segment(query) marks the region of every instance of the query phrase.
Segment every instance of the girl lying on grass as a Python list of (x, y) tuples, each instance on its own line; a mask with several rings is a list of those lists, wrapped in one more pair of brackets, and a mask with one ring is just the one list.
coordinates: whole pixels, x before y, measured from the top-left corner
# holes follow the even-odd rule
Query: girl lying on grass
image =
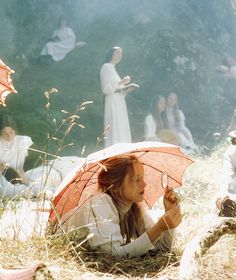
[(88, 241), (91, 249), (97, 249), (98, 251), (121, 257), (131, 257), (143, 255), (150, 250), (167, 252), (171, 250), (173, 235), (173, 229), (177, 227), (181, 222), (181, 216), (178, 195), (170, 189), (167, 189), (164, 196), (164, 201), (165, 213), (158, 221), (154, 222), (141, 205), (144, 199), (144, 193), (146, 184), (144, 181), (144, 169), (142, 163), (133, 155), (123, 155), (110, 158), (103, 163), (104, 167), (98, 175), (98, 186), (101, 192), (96, 194), (86, 201), (81, 207), (73, 209), (64, 215), (58, 228), (58, 233), (63, 232), (83, 232), (85, 237), (90, 233), (91, 238)]

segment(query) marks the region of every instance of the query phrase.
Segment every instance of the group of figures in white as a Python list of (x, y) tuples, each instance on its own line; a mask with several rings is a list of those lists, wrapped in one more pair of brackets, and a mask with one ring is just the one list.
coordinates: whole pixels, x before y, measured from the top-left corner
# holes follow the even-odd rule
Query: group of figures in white
[[(161, 251), (168, 252), (172, 250), (173, 231), (181, 222), (180, 201), (178, 195), (171, 189), (165, 190), (164, 201), (165, 214), (155, 221), (139, 205), (144, 199), (144, 192), (146, 184), (144, 180), (144, 168), (139, 159), (131, 155), (122, 155), (107, 159), (104, 164), (106, 168), (102, 169), (98, 176), (98, 187), (101, 191), (87, 200), (82, 206), (72, 210), (60, 218), (64, 227), (57, 229), (66, 232), (72, 232), (82, 229), (81, 233), (84, 238), (92, 233), (89, 243), (91, 248), (122, 257), (140, 256), (153, 249), (157, 253)], [(24, 163), (32, 143), (31, 137), (17, 135), (15, 127), (9, 117), (2, 117), (1, 122), (0, 133), (0, 189), (2, 197), (37, 197), (41, 192), (50, 198), (55, 190), (75, 166), (77, 169), (80, 164), (84, 163), (84, 159), (79, 157), (64, 157), (51, 160), (26, 172), (24, 170)], [(139, 86), (131, 81), (129, 75), (121, 79), (115, 68), (122, 58), (122, 49), (114, 46), (108, 54), (100, 70), (100, 78), (102, 91), (105, 95), (104, 114), (104, 125), (107, 130), (105, 141), (106, 147), (116, 143), (132, 141), (127, 108), (125, 99), (127, 94)], [(185, 125), (185, 118), (183, 113), (178, 107), (178, 101), (176, 93), (169, 93), (166, 102), (164, 97), (160, 95), (156, 96), (151, 100), (149, 112), (144, 121), (144, 139), (150, 141), (160, 141), (179, 145), (186, 152), (198, 150), (189, 130)], [(233, 205), (234, 212), (229, 212), (230, 216), (235, 215), (236, 173), (235, 149), (236, 145), (236, 133), (231, 135), (232, 145), (225, 155), (223, 181), (221, 191), (216, 200), (216, 204), (222, 215), (228, 215), (223, 209)], [(19, 218), (25, 225), (27, 221), (32, 224), (32, 209), (28, 208)], [(0, 228), (0, 235), (9, 234), (6, 229), (9, 222), (9, 217), (6, 213), (3, 217)], [(11, 169), (17, 172), (17, 176), (11, 174)]]
[[(130, 76), (125, 76), (122, 80), (116, 70), (116, 65), (121, 61), (122, 55), (122, 49), (119, 47), (113, 47), (108, 53), (100, 70), (100, 79), (102, 91), (105, 95), (104, 114), (104, 126), (106, 133), (105, 142), (105, 146), (109, 146), (116, 143), (123, 142), (132, 142), (128, 113), (125, 99), (128, 93), (132, 92), (136, 88), (140, 86), (131, 82)], [(198, 148), (194, 141), (190, 131), (185, 124), (185, 116), (178, 106), (178, 99), (176, 93), (170, 93), (167, 99), (167, 106), (165, 103), (165, 99), (162, 95), (158, 95), (151, 99), (149, 113), (145, 119), (144, 124), (145, 134), (143, 139), (148, 140), (165, 142), (177, 145), (183, 148), (185, 152), (196, 152)]]
[(0, 122), (0, 194), (3, 200), (4, 197), (12, 198), (21, 196), (26, 198), (31, 197), (35, 197), (46, 194), (50, 198), (54, 192), (56, 187), (58, 186), (68, 173), (74, 167), (81, 161), (81, 158), (76, 156), (66, 157), (59, 157), (43, 163), (42, 165), (31, 169), (25, 172), (24, 169), (25, 160), (28, 155), (28, 151), (33, 144), (32, 139), (28, 136), (16, 135), (16, 126), (14, 121), (11, 116), (6, 115), (2, 115)]

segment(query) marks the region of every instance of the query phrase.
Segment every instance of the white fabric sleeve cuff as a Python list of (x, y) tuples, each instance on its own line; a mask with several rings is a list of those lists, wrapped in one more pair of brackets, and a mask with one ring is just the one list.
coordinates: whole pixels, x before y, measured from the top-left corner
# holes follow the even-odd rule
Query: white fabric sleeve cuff
[(154, 246), (149, 239), (146, 233), (146, 232), (133, 241), (126, 245), (122, 246), (123, 248), (126, 252), (129, 258), (130, 257), (140, 256), (146, 253), (150, 250), (154, 249)]

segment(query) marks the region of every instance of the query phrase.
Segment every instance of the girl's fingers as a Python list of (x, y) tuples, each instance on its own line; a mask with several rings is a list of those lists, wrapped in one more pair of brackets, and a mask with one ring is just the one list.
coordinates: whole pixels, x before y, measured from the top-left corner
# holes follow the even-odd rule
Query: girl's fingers
[(175, 202), (179, 202), (180, 200), (178, 196), (174, 191), (170, 190), (169, 191), (165, 193), (165, 198), (174, 203)]

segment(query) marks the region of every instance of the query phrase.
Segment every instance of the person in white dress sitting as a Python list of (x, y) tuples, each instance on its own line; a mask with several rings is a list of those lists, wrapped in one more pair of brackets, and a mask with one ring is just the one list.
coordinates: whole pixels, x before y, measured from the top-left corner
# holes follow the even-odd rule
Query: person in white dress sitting
[(142, 163), (133, 155), (122, 155), (109, 158), (102, 163), (104, 167), (100, 172), (98, 176), (98, 187), (100, 192), (91, 197), (80, 207), (75, 208), (63, 215), (56, 229), (56, 233), (60, 234), (66, 232), (66, 234), (78, 232), (86, 238), (89, 233), (90, 238), (88, 240), (90, 248), (108, 254), (120, 257), (133, 257), (142, 255), (152, 250), (168, 252), (172, 249), (173, 233), (172, 229), (176, 228), (181, 222), (181, 216), (178, 195), (173, 191), (167, 188), (164, 198), (165, 214), (158, 220), (154, 222), (151, 217), (141, 204), (143, 202), (146, 183), (144, 181), (144, 169)]
[(183, 112), (179, 108), (178, 102), (178, 98), (176, 94), (172, 92), (173, 93), (170, 93), (167, 99), (167, 103), (166, 112), (169, 128), (174, 132), (178, 134), (180, 141), (180, 145), (185, 151), (189, 151), (190, 152), (192, 151), (196, 152), (198, 148), (196, 144), (194, 143), (192, 135), (189, 129), (186, 127), (185, 122), (185, 117)]
[(145, 140), (150, 141), (159, 141), (173, 144), (177, 145), (179, 144), (179, 140), (178, 135), (170, 130), (169, 129), (168, 121), (166, 115), (166, 105), (165, 98), (161, 95), (155, 95), (151, 100), (149, 108), (149, 114), (146, 116), (144, 124), (144, 128)]
[(122, 80), (116, 70), (116, 65), (121, 61), (122, 57), (122, 49), (119, 47), (113, 47), (108, 53), (104, 62), (100, 70), (100, 79), (101, 87), (102, 91), (105, 96), (104, 113), (104, 128), (106, 133), (105, 142), (105, 147), (109, 146), (116, 143), (123, 142), (131, 143), (131, 136), (130, 127), (127, 109), (126, 102), (125, 98), (127, 94), (135, 89), (135, 84), (130, 83), (130, 76), (125, 76)]
[(219, 190), (216, 196), (216, 204), (217, 208), (219, 211), (219, 216), (230, 217), (236, 217), (236, 131), (231, 131), (229, 134), (231, 144), (227, 149), (224, 154), (223, 161), (223, 166)]
[(5, 164), (14, 169), (18, 172), (23, 179), (25, 178), (24, 166), (25, 160), (28, 155), (28, 149), (33, 143), (31, 137), (27, 136), (16, 135), (16, 126), (13, 119), (8, 115), (1, 115), (0, 118), (0, 162)]
[(59, 61), (63, 59), (66, 55), (76, 47), (81, 47), (85, 45), (87, 43), (83, 42), (76, 42), (76, 37), (73, 31), (70, 27), (67, 26), (67, 21), (65, 17), (61, 16), (59, 20), (58, 28), (55, 30), (50, 41), (46, 43), (41, 52), (41, 56), (45, 56), (49, 55), (55, 61)]

